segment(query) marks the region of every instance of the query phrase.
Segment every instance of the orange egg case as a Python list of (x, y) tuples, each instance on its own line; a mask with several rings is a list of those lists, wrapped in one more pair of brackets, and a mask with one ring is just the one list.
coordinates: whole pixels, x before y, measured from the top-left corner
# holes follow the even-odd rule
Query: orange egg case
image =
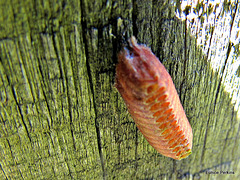
[(149, 143), (152, 146), (161, 154), (174, 159), (181, 160), (191, 154), (192, 144), (192, 129), (189, 123), (170, 75), (162, 64), (146, 45), (138, 45), (134, 36), (129, 39), (129, 47), (120, 51), (118, 55), (118, 63), (116, 67), (116, 74), (115, 85), (127, 106), (128, 110), (135, 122), (137, 127)]

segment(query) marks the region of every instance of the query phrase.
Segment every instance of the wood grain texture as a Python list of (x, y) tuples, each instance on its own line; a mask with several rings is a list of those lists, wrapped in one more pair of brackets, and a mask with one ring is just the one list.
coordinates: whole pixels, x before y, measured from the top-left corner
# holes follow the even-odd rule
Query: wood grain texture
[[(240, 131), (239, 122), (230, 99), (217, 73), (213, 71), (206, 57), (196, 43), (199, 36), (191, 36), (184, 21), (177, 19), (174, 14), (180, 5), (180, 1), (158, 1), (132, 0), (116, 1), (90, 0), (56, 1), (13, 0), (11, 1), (0, 1), (0, 173), (0, 179), (130, 179), (134, 177), (138, 179), (201, 179), (215, 178), (205, 173), (209, 171), (231, 170), (235, 172), (234, 176), (227, 176), (232, 179), (239, 179), (240, 157)], [(146, 44), (162, 62), (171, 76), (193, 131), (194, 142), (192, 155), (180, 161), (170, 160), (156, 152), (137, 129), (122, 99), (114, 86), (115, 72), (117, 61), (117, 53), (120, 46), (118, 37), (124, 35), (130, 38), (133, 34), (141, 43)], [(222, 179), (227, 177), (219, 175), (215, 179)], [(200, 23), (196, 28), (204, 31)], [(229, 11), (232, 18), (235, 11)], [(204, 22), (209, 19), (200, 17)], [(208, 48), (215, 47), (212, 43)], [(206, 38), (212, 38), (210, 33)], [(203, 12), (204, 17), (208, 12)]]

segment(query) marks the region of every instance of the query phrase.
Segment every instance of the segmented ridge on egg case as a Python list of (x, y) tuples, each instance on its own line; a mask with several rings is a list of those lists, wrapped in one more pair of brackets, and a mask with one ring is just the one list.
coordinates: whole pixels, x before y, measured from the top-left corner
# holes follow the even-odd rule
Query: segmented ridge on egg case
[(147, 46), (137, 44), (135, 37), (131, 37), (129, 41), (129, 48), (124, 48), (118, 55), (118, 64), (116, 68), (116, 87), (120, 93), (126, 105), (138, 128), (150, 144), (160, 153), (165, 156), (180, 160), (191, 154), (192, 144), (192, 129), (189, 123), (172, 80), (165, 68), (155, 55), (151, 51)]

